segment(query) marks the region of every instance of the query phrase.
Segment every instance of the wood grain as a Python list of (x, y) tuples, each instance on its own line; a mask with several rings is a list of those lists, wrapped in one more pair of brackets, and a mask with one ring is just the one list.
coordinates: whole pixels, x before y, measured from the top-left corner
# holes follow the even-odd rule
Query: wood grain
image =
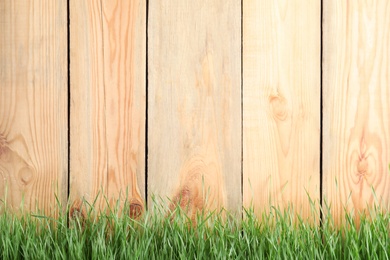
[(240, 19), (240, 2), (234, 0), (194, 1), (169, 0), (165, 1), (151, 1), (149, 5), (148, 54), (149, 99), (148, 128), (148, 198), (169, 203), (171, 208), (178, 204), (185, 208), (193, 218), (197, 211), (224, 208), (238, 213), (242, 206), (241, 187), (241, 129), (240, 44), (241, 40)]
[(246, 208), (252, 207), (259, 216), (271, 206), (285, 208), (292, 203), (295, 211), (305, 218), (313, 213), (309, 202), (309, 198), (318, 204), (320, 186), (319, 169), (320, 147), (319, 143), (320, 135), (320, 1), (305, 1), (301, 0), (283, 1), (249, 0), (243, 2), (243, 203)]
[(323, 42), (324, 50), (323, 69), (323, 93), (324, 117), (323, 132), (324, 136), (323, 169), (324, 197), (337, 223), (341, 223), (345, 209), (349, 212), (353, 209), (355, 213), (362, 212), (375, 204), (380, 205), (385, 209), (389, 209), (390, 203), (390, 176), (389, 172), (390, 152), (390, 92), (389, 88), (390, 80), (390, 4), (388, 0), (366, 1), (346, 1), (326, 0), (324, 4), (324, 31)]
[(40, 211), (48, 215), (56, 214), (59, 208), (56, 201), (55, 194), (65, 206), (67, 195), (67, 95), (67, 16), (66, 1), (50, 1), (36, 0), (32, 1), (12, 0), (1, 0), (0, 5), (0, 200), (6, 199), (6, 203), (11, 209), (18, 210), (20, 206), (29, 211)]
[(83, 198), (92, 203), (99, 194), (95, 207), (99, 209), (108, 205), (113, 206), (119, 200), (127, 199), (131, 201), (130, 215), (134, 216), (144, 209), (145, 149), (145, 112), (146, 96), (145, 91), (146, 33), (146, 5), (145, 0), (124, 1), (116, 0), (104, 0), (100, 1), (84, 0), (72, 0), (70, 4), (71, 74), (71, 145), (70, 166), (71, 170), (70, 193), (75, 208), (79, 207)]

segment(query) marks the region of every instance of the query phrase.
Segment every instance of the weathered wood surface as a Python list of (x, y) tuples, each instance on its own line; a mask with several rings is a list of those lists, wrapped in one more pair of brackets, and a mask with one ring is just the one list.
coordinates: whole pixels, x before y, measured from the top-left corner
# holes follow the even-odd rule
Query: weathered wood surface
[(390, 176), (388, 167), (390, 160), (390, 63), (390, 2), (386, 0), (366, 1), (347, 1), (325, 0), (324, 4), (323, 67), (323, 132), (324, 136), (323, 151), (323, 182), (324, 198), (337, 222), (344, 216), (344, 210), (360, 212), (379, 203), (384, 208), (389, 209), (390, 201)]
[(76, 211), (83, 198), (92, 203), (99, 194), (95, 208), (104, 208), (108, 204), (112, 207), (119, 200), (129, 199), (132, 204), (130, 215), (134, 217), (144, 208), (145, 166), (145, 111), (146, 97), (145, 84), (146, 42), (146, 0), (123, 1), (119, 0), (105, 0), (101, 1), (87, 0), (70, 0), (70, 23), (71, 92), (70, 183), (70, 196)]
[(47, 214), (55, 214), (59, 208), (54, 195), (57, 195), (61, 203), (65, 204), (67, 195), (67, 175), (68, 171), (67, 158), (67, 63), (67, 14), (66, 1), (50, 1), (38, 0), (32, 1), (10, 0), (1, 0), (0, 5), (0, 200), (6, 199), (7, 206), (17, 211), (22, 204), (25, 210), (32, 211), (38, 210)]
[(243, 201), (244, 207), (254, 207), (255, 212), (259, 215), (274, 205), (285, 209), (290, 202), (302, 217), (309, 217), (312, 213), (309, 197), (319, 205), (320, 187), (320, 173), (319, 169), (320, 149), (320, 46), (321, 27), (320, 22), (321, 0), (306, 1), (300, 0), (282, 1), (249, 0), (243, 2)]
[(194, 216), (195, 212), (204, 209), (208, 210), (224, 208), (234, 212), (240, 212), (242, 203), (241, 188), (241, 96), (240, 78), (241, 64), (240, 48), (241, 44), (240, 15), (240, 1), (231, 0), (197, 1), (167, 0), (169, 1), (149, 1), (148, 53), (149, 100), (148, 117), (148, 186), (149, 202), (154, 196), (157, 201), (170, 199), (171, 208), (178, 203)]

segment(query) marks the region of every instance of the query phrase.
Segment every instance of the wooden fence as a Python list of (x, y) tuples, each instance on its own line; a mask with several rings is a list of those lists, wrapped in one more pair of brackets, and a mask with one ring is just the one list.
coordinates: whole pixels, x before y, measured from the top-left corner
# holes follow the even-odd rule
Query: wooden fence
[(225, 208), (233, 212), (240, 212), (242, 207), (253, 207), (258, 215), (272, 205), (286, 207), (290, 204), (305, 218), (312, 214), (311, 199), (317, 209), (320, 204), (329, 208), (337, 220), (345, 210), (361, 211), (377, 203), (387, 210), (390, 204), (390, 64), (390, 4), (388, 0), (358, 1), (318, 0), (208, 0), (191, 1), (183, 0), (0, 0), (0, 197), (8, 206), (19, 207), (22, 202), (27, 210), (41, 209), (50, 214), (56, 205), (56, 196), (64, 205), (69, 199), (74, 211), (80, 209), (82, 197), (91, 202), (100, 193), (96, 206), (128, 197), (132, 203), (130, 215), (151, 205), (153, 196), (190, 206), (190, 210)]

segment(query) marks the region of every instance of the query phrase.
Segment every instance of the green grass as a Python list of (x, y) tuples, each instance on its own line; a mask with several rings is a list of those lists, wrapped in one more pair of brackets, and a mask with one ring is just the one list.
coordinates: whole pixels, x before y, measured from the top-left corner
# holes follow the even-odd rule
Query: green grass
[(164, 217), (164, 215), (147, 213), (138, 222), (126, 216), (119, 217), (116, 213), (112, 212), (97, 219), (92, 218), (68, 220), (65, 213), (56, 220), (41, 216), (24, 214), (18, 217), (6, 211), (0, 216), (0, 259), (19, 259), (23, 258), (34, 259), (389, 259), (390, 255), (389, 223), (390, 215), (379, 213), (370, 221), (363, 218), (359, 229), (356, 229), (351, 217), (346, 215), (346, 225), (339, 229), (333, 228), (332, 219), (325, 219), (321, 225), (310, 225), (299, 219), (294, 224), (292, 214), (274, 209), (260, 219), (255, 218), (251, 211), (245, 212), (244, 221), (236, 221), (237, 218), (227, 217), (221, 220), (220, 214), (212, 213), (198, 217), (196, 227), (190, 221), (181, 210), (177, 209), (173, 217)]

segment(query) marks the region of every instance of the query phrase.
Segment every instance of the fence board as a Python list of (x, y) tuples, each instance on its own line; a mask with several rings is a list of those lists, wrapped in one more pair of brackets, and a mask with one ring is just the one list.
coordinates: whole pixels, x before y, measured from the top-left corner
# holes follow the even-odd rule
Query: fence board
[(149, 113), (148, 120), (148, 192), (151, 198), (155, 195), (157, 200), (169, 198), (175, 203), (187, 208), (190, 214), (197, 210), (225, 208), (238, 213), (242, 204), (240, 163), (241, 165), (240, 66), (240, 2), (235, 0), (195, 1), (167, 0), (169, 1), (150, 1), (148, 40)]
[[(97, 195), (101, 195), (95, 204), (97, 208), (107, 206), (107, 201), (112, 207), (117, 200), (130, 199), (133, 204), (132, 210), (143, 210), (145, 167), (145, 106), (146, 102), (145, 87), (146, 35), (146, 5), (145, 0), (124, 1), (117, 0), (113, 1), (71, 0), (70, 3), (71, 41), (71, 147), (70, 164), (71, 170), (71, 188), (70, 195), (76, 210), (80, 205), (82, 197), (92, 203)], [(129, 213), (134, 217), (134, 211)]]
[(55, 197), (56, 194), (62, 203), (66, 203), (67, 183), (67, 49), (66, 1), (48, 1), (38, 0), (32, 1), (10, 0), (2, 0), (0, 4), (0, 175), (0, 200), (6, 196), (8, 206), (16, 209), (23, 204), (24, 209), (31, 211), (40, 210), (47, 214), (54, 214), (58, 208)]
[(252, 0), (243, 2), (243, 192), (244, 207), (253, 207), (258, 215), (272, 205), (285, 207), (292, 202), (296, 212), (300, 212), (303, 218), (311, 215), (311, 209), (307, 193), (313, 201), (318, 201), (320, 185), (319, 171), (320, 109), (320, 1), (305, 1), (301, 0), (283, 1)]
[(390, 62), (390, 5), (387, 0), (367, 1), (346, 1), (326, 0), (324, 4), (324, 34), (323, 39), (324, 57), (323, 62), (324, 74), (323, 95), (324, 99), (323, 118), (324, 147), (323, 154), (324, 161), (323, 174), (324, 196), (337, 222), (344, 216), (344, 206), (349, 212), (353, 209), (357, 212), (380, 202), (383, 207), (389, 209), (390, 201), (390, 176), (388, 166), (390, 159), (390, 92), (389, 88)]

